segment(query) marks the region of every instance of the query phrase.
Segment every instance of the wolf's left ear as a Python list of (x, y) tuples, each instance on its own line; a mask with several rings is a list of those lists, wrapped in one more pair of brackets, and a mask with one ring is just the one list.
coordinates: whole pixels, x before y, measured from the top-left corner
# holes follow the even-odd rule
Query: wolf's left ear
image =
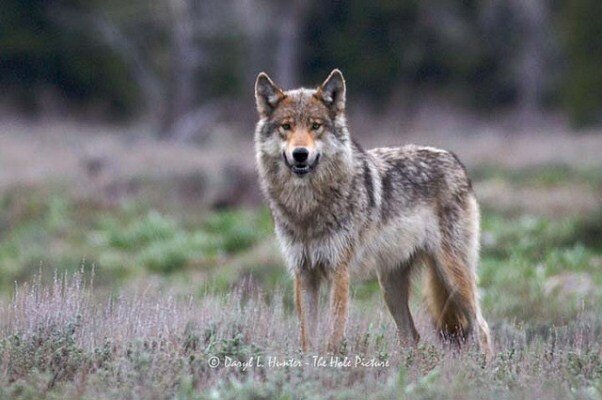
[(318, 88), (317, 94), (327, 106), (337, 113), (344, 112), (346, 99), (345, 97), (346, 87), (344, 78), (340, 70), (334, 69), (325, 80)]
[(255, 88), (256, 106), (260, 115), (265, 116), (269, 115), (277, 105), (285, 96), (283, 92), (269, 77), (265, 72), (261, 72), (256, 79)]

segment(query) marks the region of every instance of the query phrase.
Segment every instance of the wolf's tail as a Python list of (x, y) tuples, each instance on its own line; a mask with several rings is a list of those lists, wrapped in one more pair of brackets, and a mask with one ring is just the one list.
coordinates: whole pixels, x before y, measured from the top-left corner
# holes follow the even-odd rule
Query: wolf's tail
[(434, 258), (428, 262), (429, 266), (426, 273), (425, 291), (429, 310), (436, 328), (443, 339), (462, 343), (472, 331), (477, 314), (476, 283), (471, 271), (468, 267), (441, 258)]

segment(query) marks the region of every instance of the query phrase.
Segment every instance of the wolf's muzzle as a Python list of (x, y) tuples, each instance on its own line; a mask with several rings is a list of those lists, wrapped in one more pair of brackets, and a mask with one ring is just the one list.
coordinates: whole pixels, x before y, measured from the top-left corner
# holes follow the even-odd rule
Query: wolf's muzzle
[(283, 158), (285, 163), (290, 170), (298, 176), (302, 176), (312, 171), (316, 167), (318, 163), (320, 158), (320, 153), (316, 154), (313, 162), (310, 162), (309, 151), (306, 149), (304, 147), (300, 153), (300, 149), (296, 149), (292, 152), (293, 162), (290, 163), (285, 150), (283, 153)]

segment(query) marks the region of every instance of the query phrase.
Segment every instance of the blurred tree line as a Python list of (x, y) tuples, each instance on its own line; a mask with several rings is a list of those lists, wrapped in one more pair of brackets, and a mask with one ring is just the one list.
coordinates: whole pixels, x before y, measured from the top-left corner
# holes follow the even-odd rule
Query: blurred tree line
[(418, 102), (423, 91), (442, 94), (452, 101), (481, 111), (513, 106), (526, 116), (548, 108), (565, 110), (577, 127), (601, 122), (602, 96), (602, 2), (598, 0), (415, 0), (327, 1), (291, 0), (287, 2), (272, 0), (133, 0), (126, 2), (111, 0), (5, 0), (0, 3), (0, 85), (4, 94), (2, 103), (34, 113), (53, 107), (115, 119), (150, 114), (156, 121), (162, 136), (179, 139), (191, 138), (223, 116), (235, 117), (252, 102), (251, 90), (256, 73), (265, 69), (284, 87), (319, 82), (334, 67), (339, 67), (353, 84), (354, 94), (374, 104)]

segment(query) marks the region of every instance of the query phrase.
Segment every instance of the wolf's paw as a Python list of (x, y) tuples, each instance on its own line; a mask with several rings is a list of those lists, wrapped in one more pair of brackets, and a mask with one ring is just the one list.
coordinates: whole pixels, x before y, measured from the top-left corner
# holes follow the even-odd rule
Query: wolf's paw
[(329, 341), (328, 345), (327, 346), (327, 353), (335, 355), (344, 355), (348, 353), (348, 343), (345, 337), (343, 339), (336, 341)]

